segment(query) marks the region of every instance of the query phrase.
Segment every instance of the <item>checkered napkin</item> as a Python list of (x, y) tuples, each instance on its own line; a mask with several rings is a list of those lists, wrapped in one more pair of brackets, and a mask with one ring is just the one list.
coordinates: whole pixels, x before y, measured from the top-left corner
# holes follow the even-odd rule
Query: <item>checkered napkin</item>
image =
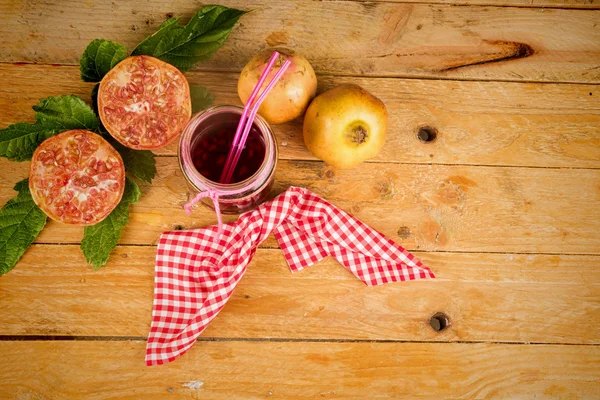
[(150, 366), (172, 361), (190, 348), (209, 323), (222, 309), (243, 275), (259, 244), (273, 232), (292, 271), (298, 271), (328, 256), (332, 256), (364, 283), (371, 286), (391, 282), (430, 278), (434, 277), (433, 273), (411, 254), (391, 240), (306, 189), (292, 187), (273, 200), (262, 205), (255, 210), (241, 215), (237, 222), (223, 225), (222, 235), (218, 236), (218, 226), (193, 230), (162, 233), (158, 244), (155, 275), (155, 293), (151, 326), (146, 353), (146, 364)]

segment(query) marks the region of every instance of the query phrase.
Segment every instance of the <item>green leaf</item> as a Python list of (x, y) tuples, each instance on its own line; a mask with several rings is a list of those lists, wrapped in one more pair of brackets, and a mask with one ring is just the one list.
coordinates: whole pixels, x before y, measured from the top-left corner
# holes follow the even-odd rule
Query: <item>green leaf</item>
[(123, 146), (124, 150), (120, 152), (124, 162), (126, 171), (130, 174), (144, 182), (151, 183), (157, 172), (156, 167), (154, 154), (148, 150), (136, 150), (127, 148)]
[(214, 100), (214, 96), (209, 92), (207, 88), (200, 86), (190, 86), (190, 92), (192, 107), (192, 113), (194, 114), (209, 107), (213, 104)]
[(124, 45), (107, 40), (101, 39), (96, 39), (89, 44), (85, 50), (80, 60), (80, 71), (82, 80), (88, 82), (99, 82), (114, 66), (127, 57), (127, 52)]
[(122, 158), (127, 172), (131, 175), (146, 183), (150, 183), (156, 174), (155, 156), (150, 150), (137, 150), (129, 148), (123, 145), (111, 136), (107, 134), (103, 137), (118, 151)]
[(33, 153), (39, 144), (48, 138), (60, 132), (58, 129), (50, 128), (40, 124), (18, 123), (8, 126), (7, 128), (0, 130), (0, 156), (5, 157), (13, 161), (23, 161), (31, 159)]
[(29, 191), (29, 188), (28, 179), (24, 179), (18, 182), (17, 182), (13, 188), (13, 190), (17, 191), (18, 192)]
[(99, 130), (99, 119), (90, 107), (79, 97), (72, 95), (59, 97), (49, 97), (41, 100), (33, 108), (36, 112), (35, 116), (36, 122), (32, 124), (28, 123), (19, 123), (11, 125), (4, 129), (0, 130), (0, 157), (5, 157), (14, 161), (22, 161), (31, 159), (34, 151), (40, 143), (52, 136), (64, 131), (72, 129), (86, 129), (95, 131)]
[(90, 106), (80, 98), (74, 95), (68, 95), (59, 97), (50, 97), (40, 100), (37, 105), (32, 107), (36, 111), (35, 120), (45, 126), (50, 127), (64, 131), (74, 129), (85, 129), (93, 131), (98, 130), (99, 122), (98, 118)]
[(15, 266), (26, 250), (36, 238), (45, 225), (47, 218), (43, 211), (35, 204), (31, 196), (28, 185), (28, 180), (26, 179), (17, 183), (14, 188), (18, 192), (17, 196), (9, 200), (0, 210), (0, 276), (8, 272)]
[(180, 18), (169, 18), (161, 24), (156, 32), (142, 41), (132, 52), (131, 55), (149, 55), (157, 57), (156, 49), (160, 42), (167, 39), (168, 36), (180, 31), (183, 27), (177, 24)]
[(196, 63), (208, 60), (224, 43), (239, 18), (247, 12), (222, 6), (211, 5), (202, 7), (192, 18), (186, 26), (178, 25), (179, 18), (169, 18), (159, 27), (158, 31), (144, 40), (133, 50), (132, 55), (148, 55), (156, 57), (175, 66), (183, 72), (192, 68)]
[(129, 205), (137, 202), (141, 194), (139, 187), (134, 181), (127, 178), (124, 193), (120, 202), (107, 218), (96, 224), (84, 227), (84, 237), (80, 246), (88, 263), (92, 265), (96, 271), (107, 263), (110, 254), (117, 244), (121, 236), (123, 227), (127, 224), (129, 217)]

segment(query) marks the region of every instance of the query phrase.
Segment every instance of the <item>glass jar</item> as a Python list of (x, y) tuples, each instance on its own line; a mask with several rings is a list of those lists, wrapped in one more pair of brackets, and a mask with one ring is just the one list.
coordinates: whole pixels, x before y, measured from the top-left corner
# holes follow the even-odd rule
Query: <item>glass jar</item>
[[(265, 200), (269, 194), (273, 182), (278, 156), (278, 149), (275, 137), (268, 123), (257, 114), (252, 127), (258, 131), (258, 138), (264, 145), (264, 159), (254, 174), (242, 181), (225, 184), (214, 181), (201, 174), (194, 164), (192, 152), (199, 142), (205, 138), (213, 137), (220, 134), (224, 131), (235, 131), (244, 108), (233, 105), (218, 105), (205, 110), (193, 116), (181, 134), (178, 152), (179, 165), (187, 182), (191, 199), (200, 192), (214, 191), (219, 193), (219, 203), (221, 214), (237, 214), (252, 210)], [(200, 201), (213, 209), (212, 201), (208, 198), (204, 198)], [(242, 159), (235, 169), (243, 168)]]

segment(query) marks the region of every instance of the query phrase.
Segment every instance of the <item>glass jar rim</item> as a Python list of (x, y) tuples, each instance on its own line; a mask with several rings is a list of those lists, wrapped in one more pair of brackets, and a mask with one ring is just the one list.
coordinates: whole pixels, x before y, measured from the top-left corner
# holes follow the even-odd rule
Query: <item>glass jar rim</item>
[[(256, 115), (254, 122), (262, 136), (265, 144), (265, 156), (261, 165), (255, 173), (243, 181), (228, 184), (224, 184), (210, 180), (198, 172), (193, 163), (191, 155), (191, 142), (194, 133), (201, 124), (211, 117), (218, 113), (235, 114), (241, 116), (243, 112), (243, 108), (239, 106), (226, 104), (214, 106), (200, 112), (193, 116), (182, 132), (178, 148), (178, 154), (181, 167), (187, 180), (195, 187), (201, 191), (212, 189), (217, 190), (224, 195), (233, 195), (247, 191), (249, 186), (263, 176), (266, 184), (270, 175), (274, 172), (278, 157), (277, 152), (277, 147), (273, 132), (267, 122), (260, 115)], [(270, 154), (274, 154), (274, 160), (271, 164), (271, 159)]]

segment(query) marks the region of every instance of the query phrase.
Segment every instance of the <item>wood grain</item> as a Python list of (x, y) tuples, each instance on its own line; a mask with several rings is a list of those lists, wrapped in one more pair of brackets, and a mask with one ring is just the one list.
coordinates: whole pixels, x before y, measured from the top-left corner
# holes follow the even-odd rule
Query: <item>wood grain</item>
[[(291, 186), (306, 187), (390, 237), (400, 241), (409, 249), (457, 251), (600, 254), (598, 235), (600, 228), (597, 207), (600, 196), (600, 170), (454, 166), (436, 165), (366, 164), (355, 170), (335, 170), (321, 162), (287, 160), (279, 162), (273, 193), (279, 193)], [(161, 232), (178, 228), (202, 227), (217, 222), (213, 212), (201, 205), (190, 218), (181, 207), (187, 200), (187, 189), (175, 157), (160, 157), (157, 162), (158, 174), (152, 185), (141, 185), (143, 196), (133, 207), (130, 222), (124, 230), (121, 244), (155, 244)], [(0, 176), (0, 205), (14, 196), (13, 184), (28, 175), (29, 162), (15, 163), (0, 159), (0, 170), (7, 171)], [(83, 229), (50, 221), (37, 239), (38, 243), (79, 243)], [(264, 245), (277, 246), (270, 238)], [(235, 220), (236, 216), (227, 216), (228, 221)]]
[[(281, 399), (322, 398), (353, 399), (365, 398), (430, 399), (434, 398), (473, 399), (535, 398), (540, 399), (594, 399), (600, 391), (597, 366), (600, 361), (599, 347), (581, 346), (534, 346), (495, 344), (354, 343), (197, 342), (189, 352), (171, 365), (150, 368), (143, 365), (145, 342), (0, 342), (4, 362), (0, 364), (0, 396), (9, 399), (112, 399), (165, 398), (176, 396), (184, 398), (221, 399), (239, 398), (250, 399), (276, 398)], [(196, 381), (203, 383), (199, 389), (193, 390), (186, 386)]]
[[(377, 158), (352, 171), (338, 171), (316, 160), (303, 146), (300, 120), (274, 127), (282, 157), (272, 196), (293, 185), (309, 188), (415, 252), (435, 272), (438, 279), (367, 287), (331, 258), (292, 275), (272, 236), (263, 244), (228, 304), (188, 353), (168, 366), (149, 368), (143, 362), (152, 306), (155, 244), (161, 231), (205, 226), (216, 222), (212, 210), (199, 207), (190, 218), (180, 208), (188, 198), (172, 145), (158, 152), (158, 175), (153, 185), (141, 185), (143, 195), (108, 265), (96, 273), (86, 264), (79, 247), (83, 229), (51, 222), (13, 270), (0, 278), (0, 399), (149, 399), (175, 396), (189, 399), (327, 398), (468, 399), (477, 398), (596, 399), (600, 397), (600, 237), (600, 102), (600, 5), (597, 0), (437, 0), (313, 1), (219, 0), (222, 4), (255, 11), (243, 17), (224, 47), (210, 60), (187, 75), (191, 84), (209, 87), (217, 102), (240, 104), (236, 92), (237, 74), (253, 54), (266, 47), (284, 46), (296, 49), (310, 60), (318, 74), (320, 92), (344, 82), (358, 83), (386, 102), (390, 116), (387, 146)], [(91, 39), (102, 38), (123, 42), (130, 50), (168, 17), (182, 15), (185, 22), (203, 2), (0, 0), (0, 129), (14, 122), (34, 120), (31, 108), (42, 97), (74, 93), (88, 99), (93, 85), (79, 81), (78, 59)], [(13, 184), (28, 175), (28, 163), (0, 162), (0, 205), (15, 195)], [(434, 332), (428, 321), (437, 312), (448, 314), (451, 324), (444, 332)], [(435, 143), (419, 143), (416, 133), (424, 125), (439, 132)]]
[[(317, 72), (340, 75), (352, 75), (449, 78), (456, 79), (586, 82), (600, 82), (600, 34), (600, 10), (488, 7), (482, 6), (456, 7), (444, 5), (338, 1), (340, 2), (241, 0), (222, 0), (224, 5), (255, 11), (243, 17), (225, 45), (210, 61), (197, 67), (202, 70), (239, 71), (257, 51), (270, 46), (285, 46), (294, 48), (309, 59)], [(124, 43), (129, 50), (154, 31), (168, 15), (182, 15), (188, 18), (198, 7), (197, 3), (180, 0), (167, 3), (158, 0), (105, 2), (3, 0), (0, 6), (0, 35), (4, 38), (0, 53), (0, 62), (22, 62), (76, 64), (89, 41), (100, 37)]]
[[(443, 4), (457, 6), (471, 6), (476, 5), (500, 7), (500, 6), (511, 7), (524, 7), (533, 8), (537, 7), (562, 8), (570, 8), (593, 9), (600, 8), (600, 2), (597, 0), (500, 0), (496, 1), (490, 0), (429, 0), (425, 1), (417, 0), (347, 0), (366, 3), (371, 2), (406, 3), (416, 3)], [(325, 1), (341, 1), (339, 0), (322, 0)]]
[[(498, 254), (414, 253), (436, 273), (436, 280), (391, 284), (373, 288), (367, 287), (333, 259), (327, 259), (299, 273), (291, 274), (279, 250), (260, 249), (226, 307), (203, 334), (203, 338), (284, 338), (334, 340), (466, 341), (600, 344), (596, 328), (600, 323), (600, 256), (561, 256)], [(87, 264), (77, 246), (33, 245), (14, 269), (0, 279), (0, 302), (12, 306), (0, 308), (0, 335), (146, 337), (150, 327), (153, 292), (155, 247), (119, 246), (106, 267), (95, 273)], [(449, 315), (451, 326), (438, 334), (430, 327), (429, 320), (437, 311)]]
[[(526, 84), (502, 82), (484, 82), (357, 78), (319, 76), (320, 92), (344, 82), (357, 83), (378, 96), (386, 104), (390, 118), (386, 145), (374, 162), (440, 163), (453, 164), (600, 168), (600, 107), (598, 86), (592, 85), (552, 84)], [(77, 67), (56, 67), (44, 65), (0, 65), (0, 80), (12, 83), (0, 86), (0, 129), (13, 122), (33, 121), (32, 107), (40, 99), (48, 96), (74, 93), (89, 101), (92, 84), (80, 82)], [(192, 72), (187, 74), (190, 84), (207, 86), (216, 97), (215, 104), (241, 104), (237, 95), (237, 73)], [(315, 159), (304, 146), (302, 134), (302, 118), (291, 123), (274, 126), (283, 159)], [(438, 130), (437, 140), (426, 144), (417, 139), (417, 132), (423, 125)], [(162, 155), (176, 155), (177, 142), (156, 152)], [(43, 77), (43, 83), (31, 77)]]

